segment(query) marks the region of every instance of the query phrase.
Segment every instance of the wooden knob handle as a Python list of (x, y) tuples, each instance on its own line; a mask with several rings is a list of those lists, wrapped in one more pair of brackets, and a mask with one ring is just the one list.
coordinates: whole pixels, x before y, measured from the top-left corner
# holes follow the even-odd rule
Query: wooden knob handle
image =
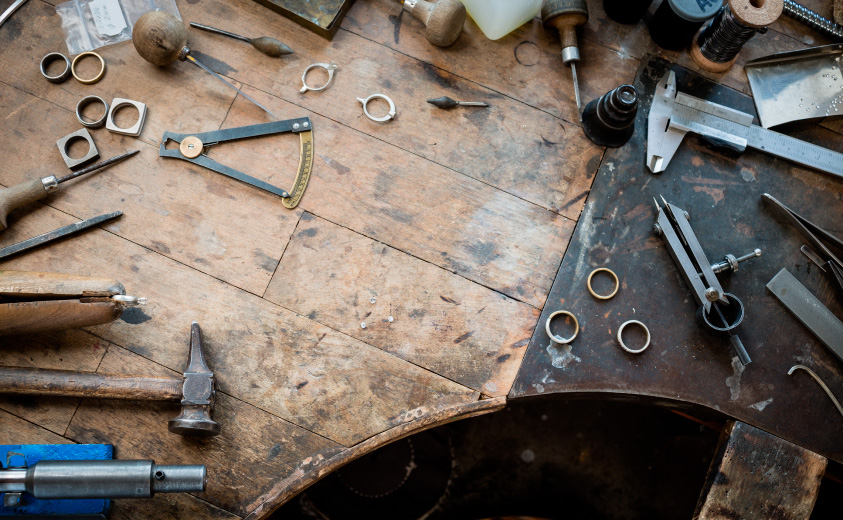
[(454, 43), (463, 28), (467, 15), (465, 7), (459, 0), (440, 0), (437, 4), (423, 0), (418, 0), (412, 10), (412, 15), (426, 25), (425, 37), (433, 44), (442, 47), (446, 47)]
[(137, 51), (145, 60), (156, 65), (163, 66), (177, 60), (182, 49), (186, 47), (187, 39), (187, 31), (181, 20), (168, 13), (160, 11), (151, 11), (141, 16), (133, 27), (132, 36), (133, 43)]

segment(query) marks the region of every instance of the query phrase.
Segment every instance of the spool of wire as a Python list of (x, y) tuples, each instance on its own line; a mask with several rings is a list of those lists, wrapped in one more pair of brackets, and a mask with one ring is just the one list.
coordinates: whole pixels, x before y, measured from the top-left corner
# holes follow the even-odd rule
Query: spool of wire
[(711, 72), (725, 72), (731, 68), (744, 44), (750, 40), (756, 33), (766, 33), (766, 27), (776, 21), (782, 13), (784, 0), (730, 0), (721, 9), (708, 26), (704, 27), (692, 44), (691, 55), (697, 65)]

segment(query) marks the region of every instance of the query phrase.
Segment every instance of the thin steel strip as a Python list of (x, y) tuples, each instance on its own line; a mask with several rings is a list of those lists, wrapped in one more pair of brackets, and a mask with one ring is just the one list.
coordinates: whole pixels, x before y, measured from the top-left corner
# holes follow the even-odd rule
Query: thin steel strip
[(0, 260), (29, 250), (50, 242), (55, 241), (98, 225), (102, 223), (116, 218), (122, 215), (122, 211), (116, 211), (69, 225), (12, 245), (6, 247), (0, 250)]
[(833, 353), (843, 363), (843, 323), (809, 291), (786, 269), (782, 269), (766, 286), (774, 296)]

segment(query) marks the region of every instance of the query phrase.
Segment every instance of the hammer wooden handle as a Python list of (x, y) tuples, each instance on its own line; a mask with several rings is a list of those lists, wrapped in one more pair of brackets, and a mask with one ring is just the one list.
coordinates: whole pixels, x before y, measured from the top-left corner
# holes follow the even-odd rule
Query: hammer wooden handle
[(7, 229), (7, 217), (9, 213), (26, 204), (39, 200), (47, 195), (42, 179), (38, 178), (7, 188), (0, 189), (0, 231)]
[(72, 371), (14, 368), (2, 367), (0, 371), (0, 393), (24, 395), (83, 397), (106, 399), (177, 401), (182, 400), (182, 391), (183, 379), (159, 377), (143, 377), (114, 374), (81, 373)]
[(125, 290), (121, 283), (111, 278), (93, 277), (60, 273), (49, 273), (21, 271), (0, 270), (0, 301), (7, 299), (14, 301), (63, 297), (78, 298), (87, 293), (108, 293), (109, 295), (124, 294)]

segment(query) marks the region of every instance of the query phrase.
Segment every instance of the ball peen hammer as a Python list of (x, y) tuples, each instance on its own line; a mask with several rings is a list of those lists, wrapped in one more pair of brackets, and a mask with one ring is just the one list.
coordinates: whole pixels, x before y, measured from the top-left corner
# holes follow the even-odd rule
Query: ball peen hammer
[(182, 435), (213, 436), (220, 434), (220, 425), (212, 419), (215, 397), (215, 381), (214, 374), (207, 365), (203, 354), (201, 330), (197, 322), (192, 322), (188, 366), (182, 378), (133, 376), (118, 374), (105, 374), (56, 370), (14, 368), (0, 367), (0, 394), (77, 397), (109, 399), (169, 401), (180, 401), (182, 406), (180, 415), (168, 421), (168, 428), (170, 432)]

